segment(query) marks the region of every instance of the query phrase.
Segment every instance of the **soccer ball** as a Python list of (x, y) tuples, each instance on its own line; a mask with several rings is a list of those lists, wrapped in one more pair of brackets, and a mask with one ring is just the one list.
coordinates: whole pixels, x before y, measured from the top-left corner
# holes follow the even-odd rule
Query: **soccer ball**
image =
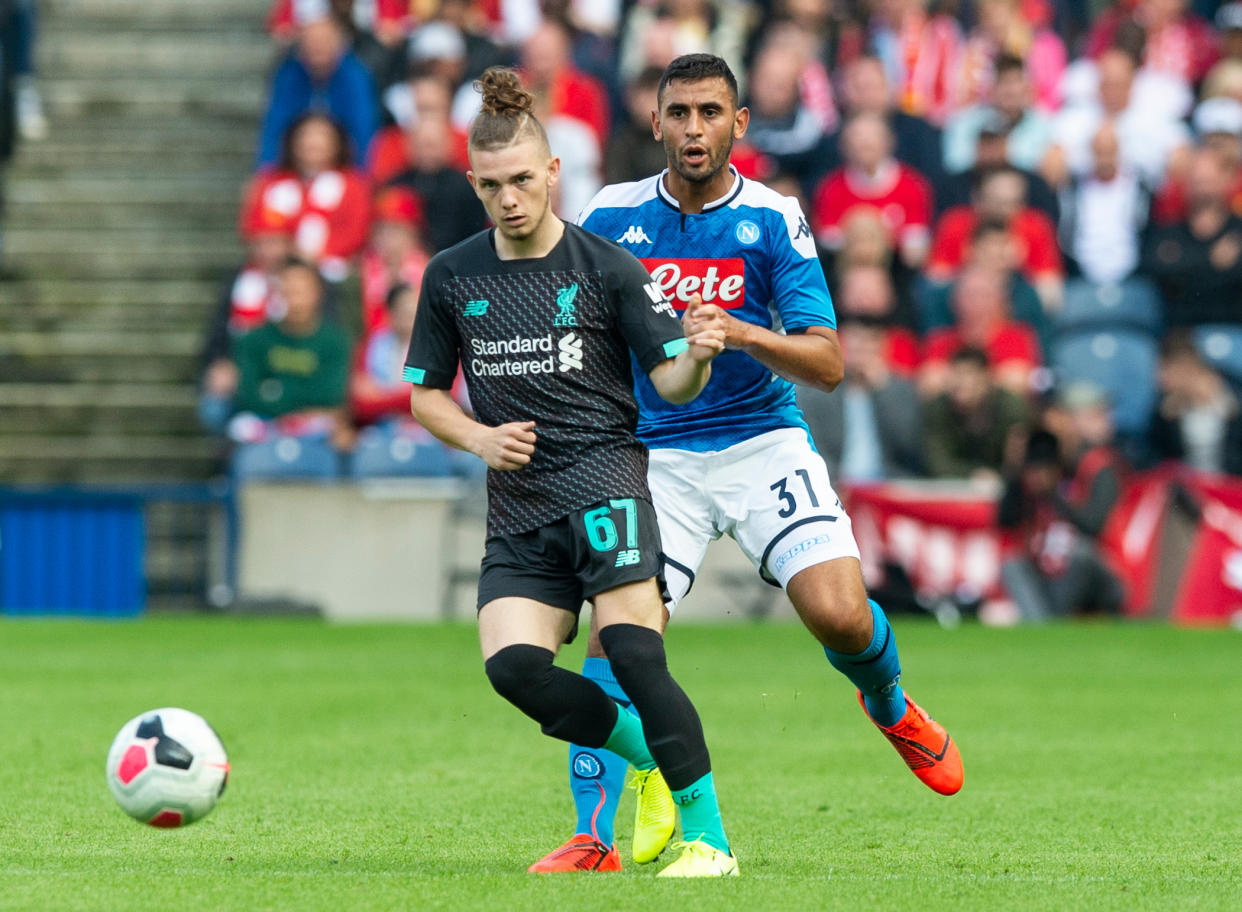
[(126, 723), (114, 739), (107, 757), (106, 775), (109, 788), (121, 808), (132, 817), (155, 827), (174, 828), (189, 824), (206, 816), (215, 805), (227, 782), (229, 767), (225, 750), (217, 734), (203, 718), (182, 708), (161, 708), (144, 713)]

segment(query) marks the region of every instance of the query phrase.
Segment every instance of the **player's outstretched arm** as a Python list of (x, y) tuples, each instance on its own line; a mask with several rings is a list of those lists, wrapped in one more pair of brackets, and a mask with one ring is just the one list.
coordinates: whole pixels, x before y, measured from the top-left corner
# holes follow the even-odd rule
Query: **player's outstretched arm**
[(411, 394), (411, 410), (414, 417), (430, 432), (444, 443), (479, 456), (492, 470), (518, 470), (530, 462), (535, 449), (536, 438), (534, 421), (508, 423), (494, 427), (482, 424), (469, 417), (445, 390), (423, 387), (415, 385)]
[(840, 383), (844, 375), (844, 360), (836, 331), (826, 326), (811, 326), (799, 333), (781, 334), (757, 325), (737, 319), (714, 305), (705, 305), (702, 309), (718, 311), (726, 331), (725, 344), (727, 348), (743, 351), (786, 380), (830, 392)]
[[(716, 313), (707, 313), (699, 295), (695, 294), (691, 298), (683, 323), (688, 347), (675, 357), (661, 362), (650, 371), (649, 376), (658, 394), (671, 404), (680, 405), (693, 400), (705, 387), (710, 377), (712, 360), (725, 349), (725, 330), (723, 322)], [(713, 308), (716, 312), (723, 313), (719, 308)]]

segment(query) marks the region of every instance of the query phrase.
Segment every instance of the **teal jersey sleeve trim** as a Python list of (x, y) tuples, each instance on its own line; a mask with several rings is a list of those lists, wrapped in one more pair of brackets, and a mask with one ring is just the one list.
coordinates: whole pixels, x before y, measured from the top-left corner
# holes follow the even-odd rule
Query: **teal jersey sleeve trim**
[(680, 338), (665, 343), (663, 347), (663, 351), (666, 358), (673, 358), (688, 349), (688, 341), (684, 338)]
[(415, 368), (408, 366), (404, 366), (401, 378), (405, 381), (420, 384), (424, 383), (426, 375), (426, 370)]

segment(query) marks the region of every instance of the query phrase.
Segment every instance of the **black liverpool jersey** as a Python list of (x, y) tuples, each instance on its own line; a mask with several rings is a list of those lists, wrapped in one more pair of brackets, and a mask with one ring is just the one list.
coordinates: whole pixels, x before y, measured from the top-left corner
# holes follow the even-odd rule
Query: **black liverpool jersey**
[(488, 534), (510, 534), (532, 530), (605, 498), (634, 497), (651, 500), (646, 480), (647, 451), (635, 436), (637, 417), (630, 352), (644, 372), (686, 348), (682, 329), (670, 305), (642, 265), (619, 245), (567, 223), (561, 240), (546, 257), (502, 261), (495, 252), (492, 231), (484, 231), (435, 256), (426, 268), (404, 376), (416, 384), (448, 390), (461, 363), (477, 420), (490, 426), (517, 421), (534, 421), (537, 439), (531, 463), (519, 470), (488, 471)]

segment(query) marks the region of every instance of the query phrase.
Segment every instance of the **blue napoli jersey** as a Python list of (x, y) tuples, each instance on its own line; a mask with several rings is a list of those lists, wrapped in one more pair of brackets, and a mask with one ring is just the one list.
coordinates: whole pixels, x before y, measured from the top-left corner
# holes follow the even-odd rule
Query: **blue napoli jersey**
[[(662, 174), (641, 181), (607, 186), (596, 195), (579, 217), (580, 225), (623, 246), (635, 255), (651, 273), (653, 301), (665, 296), (681, 314), (694, 294), (729, 311), (733, 317), (770, 329), (796, 334), (812, 326), (836, 327), (835, 314), (810, 229), (797, 201), (737, 174), (728, 194), (696, 214), (684, 214), (664, 187)], [(640, 408), (638, 436), (651, 448), (675, 448), (703, 452), (719, 450), (763, 433), (787, 427), (807, 428), (796, 402), (794, 385), (742, 351), (727, 350), (715, 359), (710, 381), (694, 401), (678, 407), (663, 400), (643, 371), (635, 369), (636, 393)]]

